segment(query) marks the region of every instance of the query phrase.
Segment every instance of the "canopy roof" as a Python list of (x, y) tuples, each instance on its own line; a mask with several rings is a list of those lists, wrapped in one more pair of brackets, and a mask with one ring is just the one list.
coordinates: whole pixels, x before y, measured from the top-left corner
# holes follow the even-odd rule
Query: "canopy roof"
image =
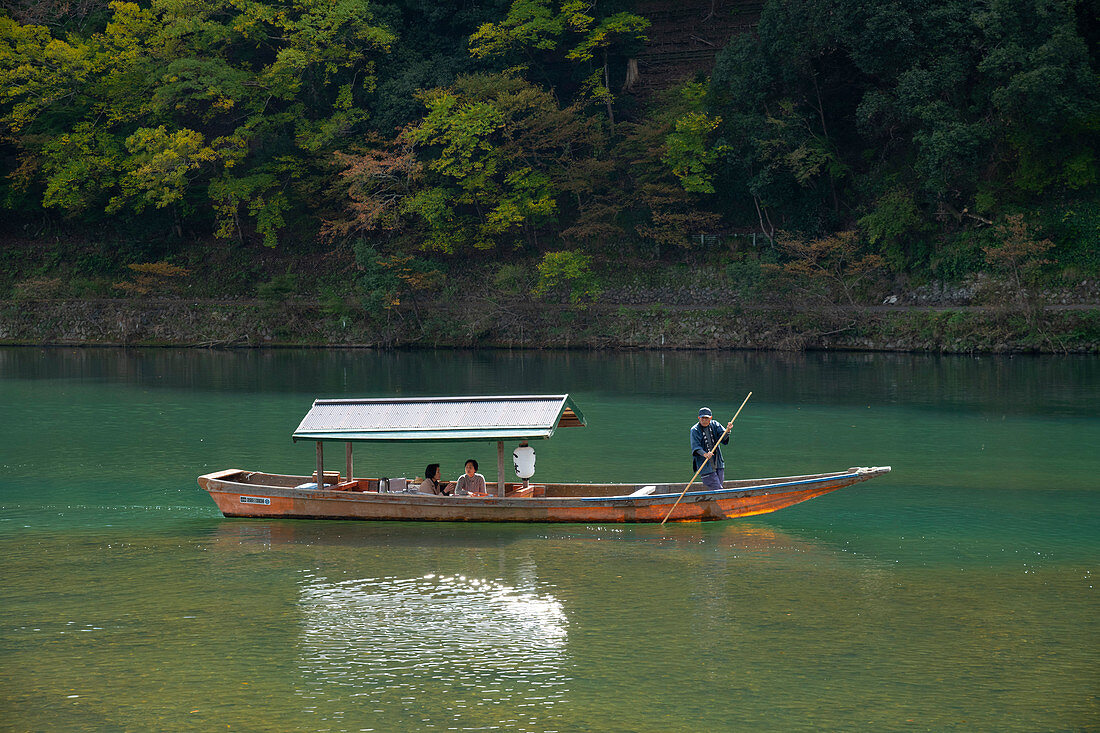
[(342, 399), (315, 400), (312, 407), (293, 434), (294, 441), (385, 441), (430, 440), (479, 441), (526, 440), (551, 437), (557, 427), (580, 427), (587, 423), (568, 395), (535, 395), (531, 396), (481, 396), (430, 398)]

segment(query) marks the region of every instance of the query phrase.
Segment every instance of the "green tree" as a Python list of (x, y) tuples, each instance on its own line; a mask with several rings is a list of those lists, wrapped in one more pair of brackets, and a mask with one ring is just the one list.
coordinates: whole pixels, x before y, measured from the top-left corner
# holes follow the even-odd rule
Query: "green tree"
[(115, 215), (137, 214), (148, 208), (172, 212), (168, 220), (178, 228), (182, 217), (213, 209), (219, 236), (243, 236), (253, 231), (272, 247), (289, 211), (318, 206), (304, 180), (333, 175), (322, 161), (339, 143), (364, 126), (369, 114), (362, 103), (374, 85), (374, 62), (395, 39), (386, 28), (370, 23), (372, 9), (366, 0), (206, 0), (202, 2), (155, 0), (147, 7), (125, 2), (110, 2), (111, 16), (103, 30), (56, 39), (45, 27), (24, 25), (0, 17), (0, 120), (18, 147), (21, 169), (41, 171), (44, 205), (75, 216), (100, 211)]
[(500, 246), (536, 245), (539, 226), (551, 222), (558, 212), (558, 182), (584, 149), (584, 123), (573, 109), (560, 109), (551, 94), (513, 75), (462, 76), (452, 88), (434, 90), (423, 95), (428, 110), (424, 118), (403, 133), (423, 161), (424, 185), (404, 200), (401, 210), (419, 220), (428, 229), (427, 247), (450, 254), (467, 248), (488, 249)]
[[(917, 240), (938, 229), (940, 243), (949, 245), (954, 234), (985, 225), (1013, 207), (1039, 205), (1039, 197), (1096, 188), (1100, 87), (1073, 3), (997, 1), (977, 6), (957, 0), (936, 0), (920, 4), (868, 4), (847, 0), (766, 2), (755, 38), (739, 38), (719, 55), (708, 99), (710, 114), (722, 117), (715, 136), (725, 149), (714, 165), (716, 185), (726, 216), (756, 220), (766, 233), (776, 226), (815, 234), (852, 227), (857, 218), (877, 246), (893, 248), (890, 263), (897, 269), (928, 265), (935, 253)], [(886, 222), (892, 211), (902, 222)]]
[(903, 271), (914, 257), (912, 250), (916, 236), (922, 227), (920, 213), (911, 193), (901, 188), (889, 191), (874, 202), (871, 212), (858, 219), (858, 225), (865, 235), (870, 244), (879, 248), (887, 262), (896, 271)]
[(686, 191), (696, 193), (714, 193), (713, 178), (713, 168), (720, 151), (712, 142), (712, 135), (721, 122), (721, 118), (708, 115), (702, 108), (706, 89), (703, 84), (689, 83), (683, 89), (681, 93), (692, 109), (678, 118), (674, 125), (674, 129), (666, 138), (666, 152), (663, 159), (670, 167)]
[(540, 297), (553, 294), (568, 293), (569, 301), (575, 305), (598, 298), (602, 290), (599, 286), (592, 271), (590, 256), (571, 251), (546, 252), (538, 266), (539, 280), (533, 292)]
[(577, 0), (554, 3), (549, 0), (515, 0), (505, 18), (500, 22), (483, 24), (470, 38), (470, 53), (476, 57), (484, 59), (503, 58), (522, 58), (528, 62), (537, 61), (536, 54), (556, 54), (589, 70), (580, 86), (581, 98), (603, 105), (606, 110), (609, 126), (614, 128), (615, 118), (610, 66), (613, 56), (631, 55), (641, 48), (650, 20), (634, 13), (622, 11), (600, 16), (596, 11), (596, 3)]

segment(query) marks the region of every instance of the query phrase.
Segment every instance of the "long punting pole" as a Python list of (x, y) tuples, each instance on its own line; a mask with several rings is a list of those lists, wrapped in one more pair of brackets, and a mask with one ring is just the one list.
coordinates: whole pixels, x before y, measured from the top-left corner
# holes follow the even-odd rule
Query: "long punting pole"
[(497, 495), (501, 497), (505, 496), (504, 450), (504, 445), (503, 441), (498, 441), (497, 447), (498, 458), (497, 462), (498, 466), (498, 472)]
[(350, 441), (346, 441), (346, 474), (345, 481), (352, 481), (353, 463), (353, 443)]
[(317, 441), (316, 446), (317, 479), (316, 484), (318, 490), (322, 490), (324, 486), (323, 467), (323, 445), (322, 441)]
[[(680, 502), (687, 491), (707, 464), (710, 459), (708, 456), (695, 473), (661, 523), (662, 527), (663, 526)], [(715, 451), (717, 451), (721, 443), (732, 428), (732, 425), (753, 393), (750, 391), (732, 419), (730, 421), (722, 435), (715, 445)]]

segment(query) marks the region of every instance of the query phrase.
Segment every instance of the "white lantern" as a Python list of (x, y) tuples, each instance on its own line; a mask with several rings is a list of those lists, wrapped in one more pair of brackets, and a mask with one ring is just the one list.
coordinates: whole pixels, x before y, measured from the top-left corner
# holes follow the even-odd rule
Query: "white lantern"
[(520, 478), (525, 480), (530, 478), (534, 474), (536, 458), (534, 448), (524, 444), (515, 449), (513, 453), (513, 459), (516, 475)]

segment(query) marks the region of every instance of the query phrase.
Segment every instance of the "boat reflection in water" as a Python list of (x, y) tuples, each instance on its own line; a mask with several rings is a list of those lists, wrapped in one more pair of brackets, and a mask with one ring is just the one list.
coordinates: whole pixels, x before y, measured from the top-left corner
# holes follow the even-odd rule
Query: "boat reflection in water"
[(310, 574), (301, 580), (299, 608), (302, 616), (299, 650), (303, 689), (299, 692), (316, 712), (327, 711), (327, 717), (341, 717), (331, 703), (348, 700), (350, 687), (360, 716), (364, 710), (385, 711), (391, 724), (396, 711), (404, 709), (410, 723), (428, 720), (438, 724), (448, 721), (461, 727), (507, 724), (510, 729), (542, 728), (555, 716), (551, 710), (566, 694), (565, 654), (568, 622), (560, 602), (551, 596), (484, 579), (461, 576), (428, 575), (410, 578), (388, 577), (336, 581)]
[[(617, 690), (623, 702), (637, 685), (651, 695), (655, 681), (668, 679), (670, 664), (685, 675), (689, 659), (710, 659), (704, 679), (716, 689), (728, 684), (729, 669), (768, 669), (768, 650), (785, 649), (787, 635), (803, 632), (808, 621), (790, 616), (798, 608), (823, 608), (842, 616), (851, 602), (880, 620), (890, 617), (895, 580), (886, 561), (804, 533), (751, 522), (675, 525), (449, 525), (445, 528), (419, 523), (307, 522), (288, 520), (211, 522), (213, 558), (221, 582), (256, 588), (270, 605), (275, 581), (286, 604), (293, 607), (285, 663), (300, 710), (314, 716), (316, 729), (393, 731), (437, 729), (530, 731), (603, 729), (584, 726), (630, 707), (624, 702), (608, 705), (597, 691)], [(775, 578), (804, 578), (808, 567), (821, 582), (797, 584), (775, 593)], [(644, 656), (633, 654), (639, 642), (653, 650)]]

